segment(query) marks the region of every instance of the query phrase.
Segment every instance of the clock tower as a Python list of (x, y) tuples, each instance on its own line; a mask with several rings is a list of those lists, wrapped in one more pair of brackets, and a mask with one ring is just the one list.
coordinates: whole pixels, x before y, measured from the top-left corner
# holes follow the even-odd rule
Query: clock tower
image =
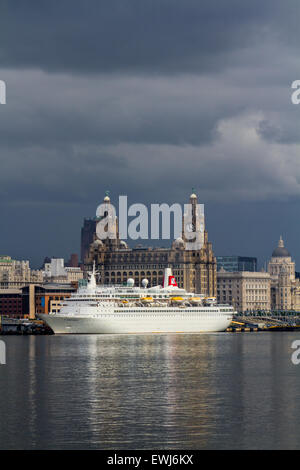
[(204, 208), (204, 204), (198, 204), (197, 195), (193, 192), (190, 196), (189, 204), (184, 204), (183, 226), (183, 230), (182, 237), (185, 243), (185, 250), (200, 250), (204, 246), (205, 240), (205, 227)]

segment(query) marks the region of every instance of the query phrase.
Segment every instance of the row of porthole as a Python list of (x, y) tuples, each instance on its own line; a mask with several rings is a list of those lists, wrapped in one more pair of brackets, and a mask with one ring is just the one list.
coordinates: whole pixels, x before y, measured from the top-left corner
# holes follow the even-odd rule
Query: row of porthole
[(133, 276), (158, 276), (156, 275), (162, 276), (164, 272), (160, 271), (158, 273), (155, 271), (152, 272), (152, 273), (149, 271), (148, 270), (146, 274), (144, 271), (140, 272), (136, 271), (133, 275), (133, 273), (131, 270), (129, 273), (125, 272), (122, 273), (118, 271), (116, 275), (115, 272), (105, 272), (105, 276), (110, 276), (108, 275), (115, 276), (128, 276), (126, 275)]
[[(173, 314), (170, 316), (178, 315), (179, 313), (184, 317), (188, 316), (187, 315), (187, 313), (192, 313), (195, 315), (203, 315), (205, 314), (209, 316), (213, 313), (211, 311), (199, 312), (193, 312), (189, 311), (181, 312), (177, 311), (175, 312), (169, 312)], [(165, 317), (166, 313), (167, 312), (161, 311), (156, 311), (158, 310), (154, 311), (153, 311), (150, 316), (152, 316), (158, 314), (164, 314)], [(124, 315), (124, 311), (125, 312), (127, 316), (128, 316), (126, 311), (118, 310), (117, 309), (116, 313), (122, 313), (122, 317)], [(143, 316), (147, 315), (148, 314), (138, 311), (134, 312)], [(223, 316), (223, 313), (215, 311), (213, 311), (214, 314), (218, 314), (219, 316)], [(131, 312), (132, 313), (135, 311)]]
[[(150, 317), (152, 318), (155, 316), (153, 315), (148, 314), (142, 315), (131, 315), (131, 314), (124, 316), (123, 315), (109, 314), (105, 315), (105, 314), (101, 316), (103, 317), (112, 318), (112, 317), (116, 318), (120, 318), (127, 319), (128, 317), (132, 318), (136, 318), (138, 317), (142, 319), (146, 317)], [(195, 318), (195, 315), (194, 315), (184, 314), (186, 315), (181, 315), (182, 320), (183, 319), (190, 318)], [(206, 318), (211, 319), (210, 313), (206, 315), (201, 315), (201, 318), (205, 317)], [(166, 314), (163, 317), (163, 318), (167, 317), (174, 318), (174, 315), (170, 315)], [(220, 314), (217, 316), (224, 317), (224, 315)], [(99, 318), (96, 316), (94, 316), (94, 318)]]

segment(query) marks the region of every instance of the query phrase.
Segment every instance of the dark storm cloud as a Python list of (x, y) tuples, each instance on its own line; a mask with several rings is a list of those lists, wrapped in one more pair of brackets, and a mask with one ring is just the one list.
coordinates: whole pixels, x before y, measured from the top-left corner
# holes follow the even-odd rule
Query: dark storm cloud
[(299, 4), (297, 0), (266, 0), (262, 1), (218, 0), (203, 1), (195, 0), (90, 0), (86, 2), (79, 0), (63, 0), (59, 2), (52, 2), (48, 0), (33, 0), (25, 2), (10, 0), (2, 0), (0, 14), (0, 58), (2, 67), (39, 68), (48, 71), (74, 71), (79, 73), (98, 72), (121, 72), (172, 73), (201, 72), (209, 70), (218, 70), (228, 64), (229, 57), (235, 52), (253, 45), (258, 48), (269, 38), (273, 39), (279, 36), (282, 41), (295, 45), (299, 37), (296, 19), (299, 13)]
[[(296, 107), (291, 104), (288, 90), (279, 85), (269, 87), (269, 80), (245, 80), (238, 68), (219, 76), (213, 75), (164, 77), (142, 77), (74, 76), (66, 74), (48, 74), (35, 70), (23, 71), (22, 76), (13, 70), (3, 71), (2, 75), (11, 87), (9, 106), (0, 108), (0, 157), (5, 157), (0, 177), (2, 201), (13, 203), (38, 200), (42, 203), (83, 203), (93, 199), (95, 206), (99, 202), (100, 184), (107, 186), (115, 193), (143, 194), (148, 201), (155, 196), (164, 199), (184, 200), (188, 186), (200, 187), (203, 200), (232, 200), (238, 197), (242, 200), (284, 198), (300, 194), (297, 149), (289, 148), (289, 142), (277, 138), (276, 116), (280, 107), (287, 128), (291, 115), (296, 116)], [(11, 181), (14, 181), (15, 190), (11, 192)], [(153, 187), (159, 188), (153, 194)]]
[(300, 125), (299, 114), (300, 110), (299, 107), (294, 105), (291, 109), (278, 109), (266, 114), (266, 117), (259, 123), (258, 130), (259, 134), (265, 139), (271, 143), (273, 142), (285, 144), (299, 144), (300, 140), (299, 123)]
[(224, 93), (219, 90), (220, 81), (209, 77), (182, 76), (171, 80), (163, 77), (149, 79), (144, 77), (91, 77), (87, 78), (64, 75), (49, 75), (36, 71), (24, 71), (20, 77), (13, 71), (3, 71), (1, 75), (10, 86), (9, 105), (0, 114), (0, 147), (26, 147), (35, 146), (60, 148), (62, 158), (66, 158), (62, 150), (64, 145), (87, 144), (111, 145), (120, 143), (171, 144), (181, 145), (186, 144), (199, 145), (212, 142), (215, 137), (218, 120), (244, 110), (248, 104), (245, 100), (238, 102), (235, 96), (237, 92), (227, 83)]

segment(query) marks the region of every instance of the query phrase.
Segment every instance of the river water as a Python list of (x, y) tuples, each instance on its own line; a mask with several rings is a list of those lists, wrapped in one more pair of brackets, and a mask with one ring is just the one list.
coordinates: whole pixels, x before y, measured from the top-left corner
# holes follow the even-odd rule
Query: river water
[(294, 365), (291, 360), (291, 343), (300, 338), (299, 333), (290, 332), (224, 333), (193, 335), (116, 335), (20, 336), (2, 337), (6, 344), (6, 365), (0, 365), (0, 449), (236, 449), (300, 449), (300, 365)]

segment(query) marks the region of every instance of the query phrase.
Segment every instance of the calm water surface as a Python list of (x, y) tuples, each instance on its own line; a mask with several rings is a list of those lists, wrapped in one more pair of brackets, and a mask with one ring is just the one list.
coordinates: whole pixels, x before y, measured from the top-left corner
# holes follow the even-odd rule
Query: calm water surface
[(0, 449), (232, 449), (236, 448), (261, 449), (300, 449), (300, 367), (291, 363), (291, 341), (300, 338), (299, 333), (225, 333), (201, 335), (135, 335), (16, 337), (4, 337), (7, 349), (7, 365), (0, 365)]

